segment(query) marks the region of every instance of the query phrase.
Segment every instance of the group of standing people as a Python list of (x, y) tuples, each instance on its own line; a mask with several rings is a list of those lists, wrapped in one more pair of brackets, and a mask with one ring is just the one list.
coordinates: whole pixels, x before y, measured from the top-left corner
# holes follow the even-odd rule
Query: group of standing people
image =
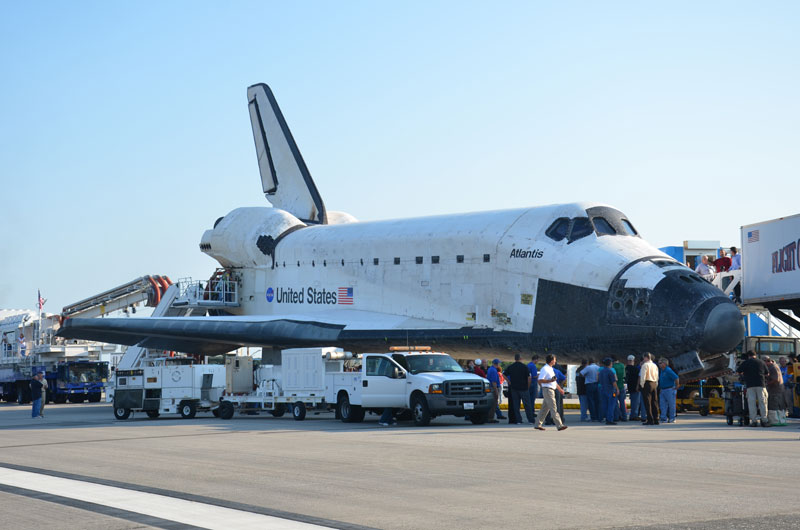
[[(522, 361), (522, 356), (518, 352), (515, 356), (515, 362), (502, 371), (499, 359), (494, 359), (488, 370), (484, 372), (482, 367), (484, 363), (481, 358), (469, 363), (467, 370), (488, 379), (491, 385), (495, 401), (496, 422), (502, 419), (508, 419), (509, 424), (524, 424), (520, 407), (524, 408), (526, 422), (539, 430), (546, 430), (543, 425), (546, 421), (554, 424), (560, 432), (567, 428), (562, 419), (564, 389), (562, 385), (566, 378), (562, 371), (556, 367), (556, 357), (548, 354), (541, 369), (537, 368), (538, 355), (533, 355), (530, 362), (526, 365)], [(500, 406), (503, 394), (503, 384), (506, 380), (508, 384), (508, 417), (503, 416)], [(542, 406), (537, 418), (535, 404), (540, 388), (542, 393)]]
[[(576, 373), (576, 383), (581, 413), (581, 421), (604, 422), (608, 425), (616, 425), (618, 421), (641, 421), (643, 425), (657, 425), (662, 422), (671, 423), (676, 422), (676, 395), (679, 384), (678, 375), (670, 368), (666, 359), (661, 359), (658, 367), (653, 361), (653, 354), (645, 353), (637, 365), (635, 355), (628, 356), (626, 365), (609, 357), (602, 360), (602, 367), (588, 359), (583, 360)], [(626, 392), (630, 397), (631, 407), (629, 415), (626, 407)]]
[(761, 425), (762, 427), (786, 425), (786, 409), (791, 406), (786, 400), (786, 394), (784, 384), (784, 370), (780, 367), (768, 356), (763, 356), (760, 360), (751, 349), (746, 355), (746, 359), (738, 366), (737, 371), (741, 376), (746, 389), (747, 404), (751, 425), (755, 427)]

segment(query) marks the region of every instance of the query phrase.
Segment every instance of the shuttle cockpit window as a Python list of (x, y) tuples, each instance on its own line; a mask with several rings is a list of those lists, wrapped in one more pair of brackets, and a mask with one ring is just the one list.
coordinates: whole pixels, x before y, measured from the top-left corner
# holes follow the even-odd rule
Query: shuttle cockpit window
[(567, 217), (563, 217), (555, 220), (547, 230), (546, 233), (547, 236), (556, 241), (560, 241), (564, 239), (567, 235), (569, 229), (570, 221)]
[(638, 233), (630, 222), (629, 220), (623, 218), (621, 221), (623, 226), (626, 230), (628, 234), (629, 235), (634, 236), (638, 235)]
[(639, 235), (631, 223), (622, 212), (613, 208), (606, 206), (589, 207), (586, 211), (591, 218), (598, 236), (611, 235), (619, 235), (624, 236), (639, 237)]
[(615, 235), (618, 233), (605, 218), (601, 217), (594, 217), (593, 221), (595, 229), (597, 232), (598, 236), (609, 235)]
[(589, 219), (590, 218), (580, 217), (574, 219), (569, 235), (569, 243), (570, 243), (594, 233), (594, 229)]

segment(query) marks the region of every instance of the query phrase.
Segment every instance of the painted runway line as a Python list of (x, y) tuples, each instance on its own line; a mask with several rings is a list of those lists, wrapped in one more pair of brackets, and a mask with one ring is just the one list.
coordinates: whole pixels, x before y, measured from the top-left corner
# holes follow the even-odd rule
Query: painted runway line
[(13, 488), (32, 491), (40, 493), (140, 514), (195, 527), (213, 529), (236, 529), (303, 530), (318, 529), (327, 527), (260, 514), (165, 496), (76, 480), (0, 467), (0, 484)]

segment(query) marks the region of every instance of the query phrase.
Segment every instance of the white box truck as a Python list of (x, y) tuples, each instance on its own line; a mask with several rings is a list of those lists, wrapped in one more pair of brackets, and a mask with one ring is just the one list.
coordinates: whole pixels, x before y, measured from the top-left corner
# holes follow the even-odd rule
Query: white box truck
[(742, 263), (742, 300), (744, 304), (779, 305), (783, 304), (770, 304), (776, 302), (800, 302), (800, 214), (741, 227)]

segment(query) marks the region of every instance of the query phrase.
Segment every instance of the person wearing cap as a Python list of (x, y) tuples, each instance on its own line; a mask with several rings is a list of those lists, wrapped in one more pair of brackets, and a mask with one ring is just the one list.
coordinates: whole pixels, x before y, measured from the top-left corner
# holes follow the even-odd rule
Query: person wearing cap
[(483, 367), (483, 363), (481, 359), (479, 358), (474, 360), (474, 372), (475, 374), (485, 378), (487, 376), (486, 372)]
[(659, 425), (658, 394), (658, 385), (659, 375), (658, 368), (652, 361), (652, 355), (648, 352), (643, 354), (643, 360), (639, 374), (639, 385), (641, 389), (646, 415), (642, 425)]
[(539, 371), (538, 382), (542, 389), (543, 401), (535, 428), (543, 431), (547, 430), (541, 425), (549, 413), (557, 426), (559, 432), (568, 428), (564, 425), (557, 411), (555, 396), (556, 390), (562, 394), (565, 392), (557, 382), (557, 378), (553, 369), (556, 362), (556, 357), (549, 353), (546, 357), (546, 363)]
[(762, 359), (765, 362), (768, 369), (768, 375), (766, 383), (766, 387), (768, 394), (768, 399), (767, 404), (769, 421), (771, 426), (784, 426), (787, 424), (785, 419), (786, 407), (784, 396), (783, 378), (780, 370), (777, 364), (768, 356), (763, 356)]
[(616, 371), (612, 367), (612, 360), (609, 356), (602, 360), (603, 367), (600, 370), (598, 377), (599, 383), (599, 391), (601, 399), (601, 416), (605, 418), (606, 425), (616, 425), (615, 416), (618, 412), (617, 395), (618, 391)]
[(486, 376), (490, 383), (495, 398), (496, 412), (496, 416), (498, 420), (505, 419), (500, 408), (502, 387), (499, 375), (500, 367), (500, 363), (499, 359), (494, 359), (491, 366), (488, 370)]
[(766, 380), (768, 376), (768, 370), (764, 362), (757, 358), (756, 354), (753, 350), (749, 350), (745, 361), (740, 364), (736, 371), (741, 374), (747, 389), (748, 412), (752, 427), (758, 427), (759, 423), (764, 427), (768, 426)]
[(679, 376), (669, 367), (669, 363), (666, 358), (662, 358), (659, 362), (660, 373), (659, 378), (659, 387), (660, 391), (659, 398), (660, 411), (660, 422), (676, 423), (676, 400), (677, 388), (679, 385)]
[(598, 388), (598, 375), (600, 368), (592, 359), (589, 363), (581, 372), (585, 379), (586, 391), (591, 421), (600, 421), (600, 398)]
[(627, 364), (625, 367), (625, 381), (627, 386), (627, 390), (630, 397), (630, 421), (641, 421), (645, 415), (641, 398), (641, 392), (639, 384), (639, 373), (640, 367), (636, 365), (636, 358), (633, 354), (627, 357)]
[(42, 400), (42, 390), (43, 386), (42, 381), (43, 377), (43, 373), (40, 372), (35, 374), (29, 384), (31, 392), (32, 406), (32, 418), (40, 418), (40, 408)]

